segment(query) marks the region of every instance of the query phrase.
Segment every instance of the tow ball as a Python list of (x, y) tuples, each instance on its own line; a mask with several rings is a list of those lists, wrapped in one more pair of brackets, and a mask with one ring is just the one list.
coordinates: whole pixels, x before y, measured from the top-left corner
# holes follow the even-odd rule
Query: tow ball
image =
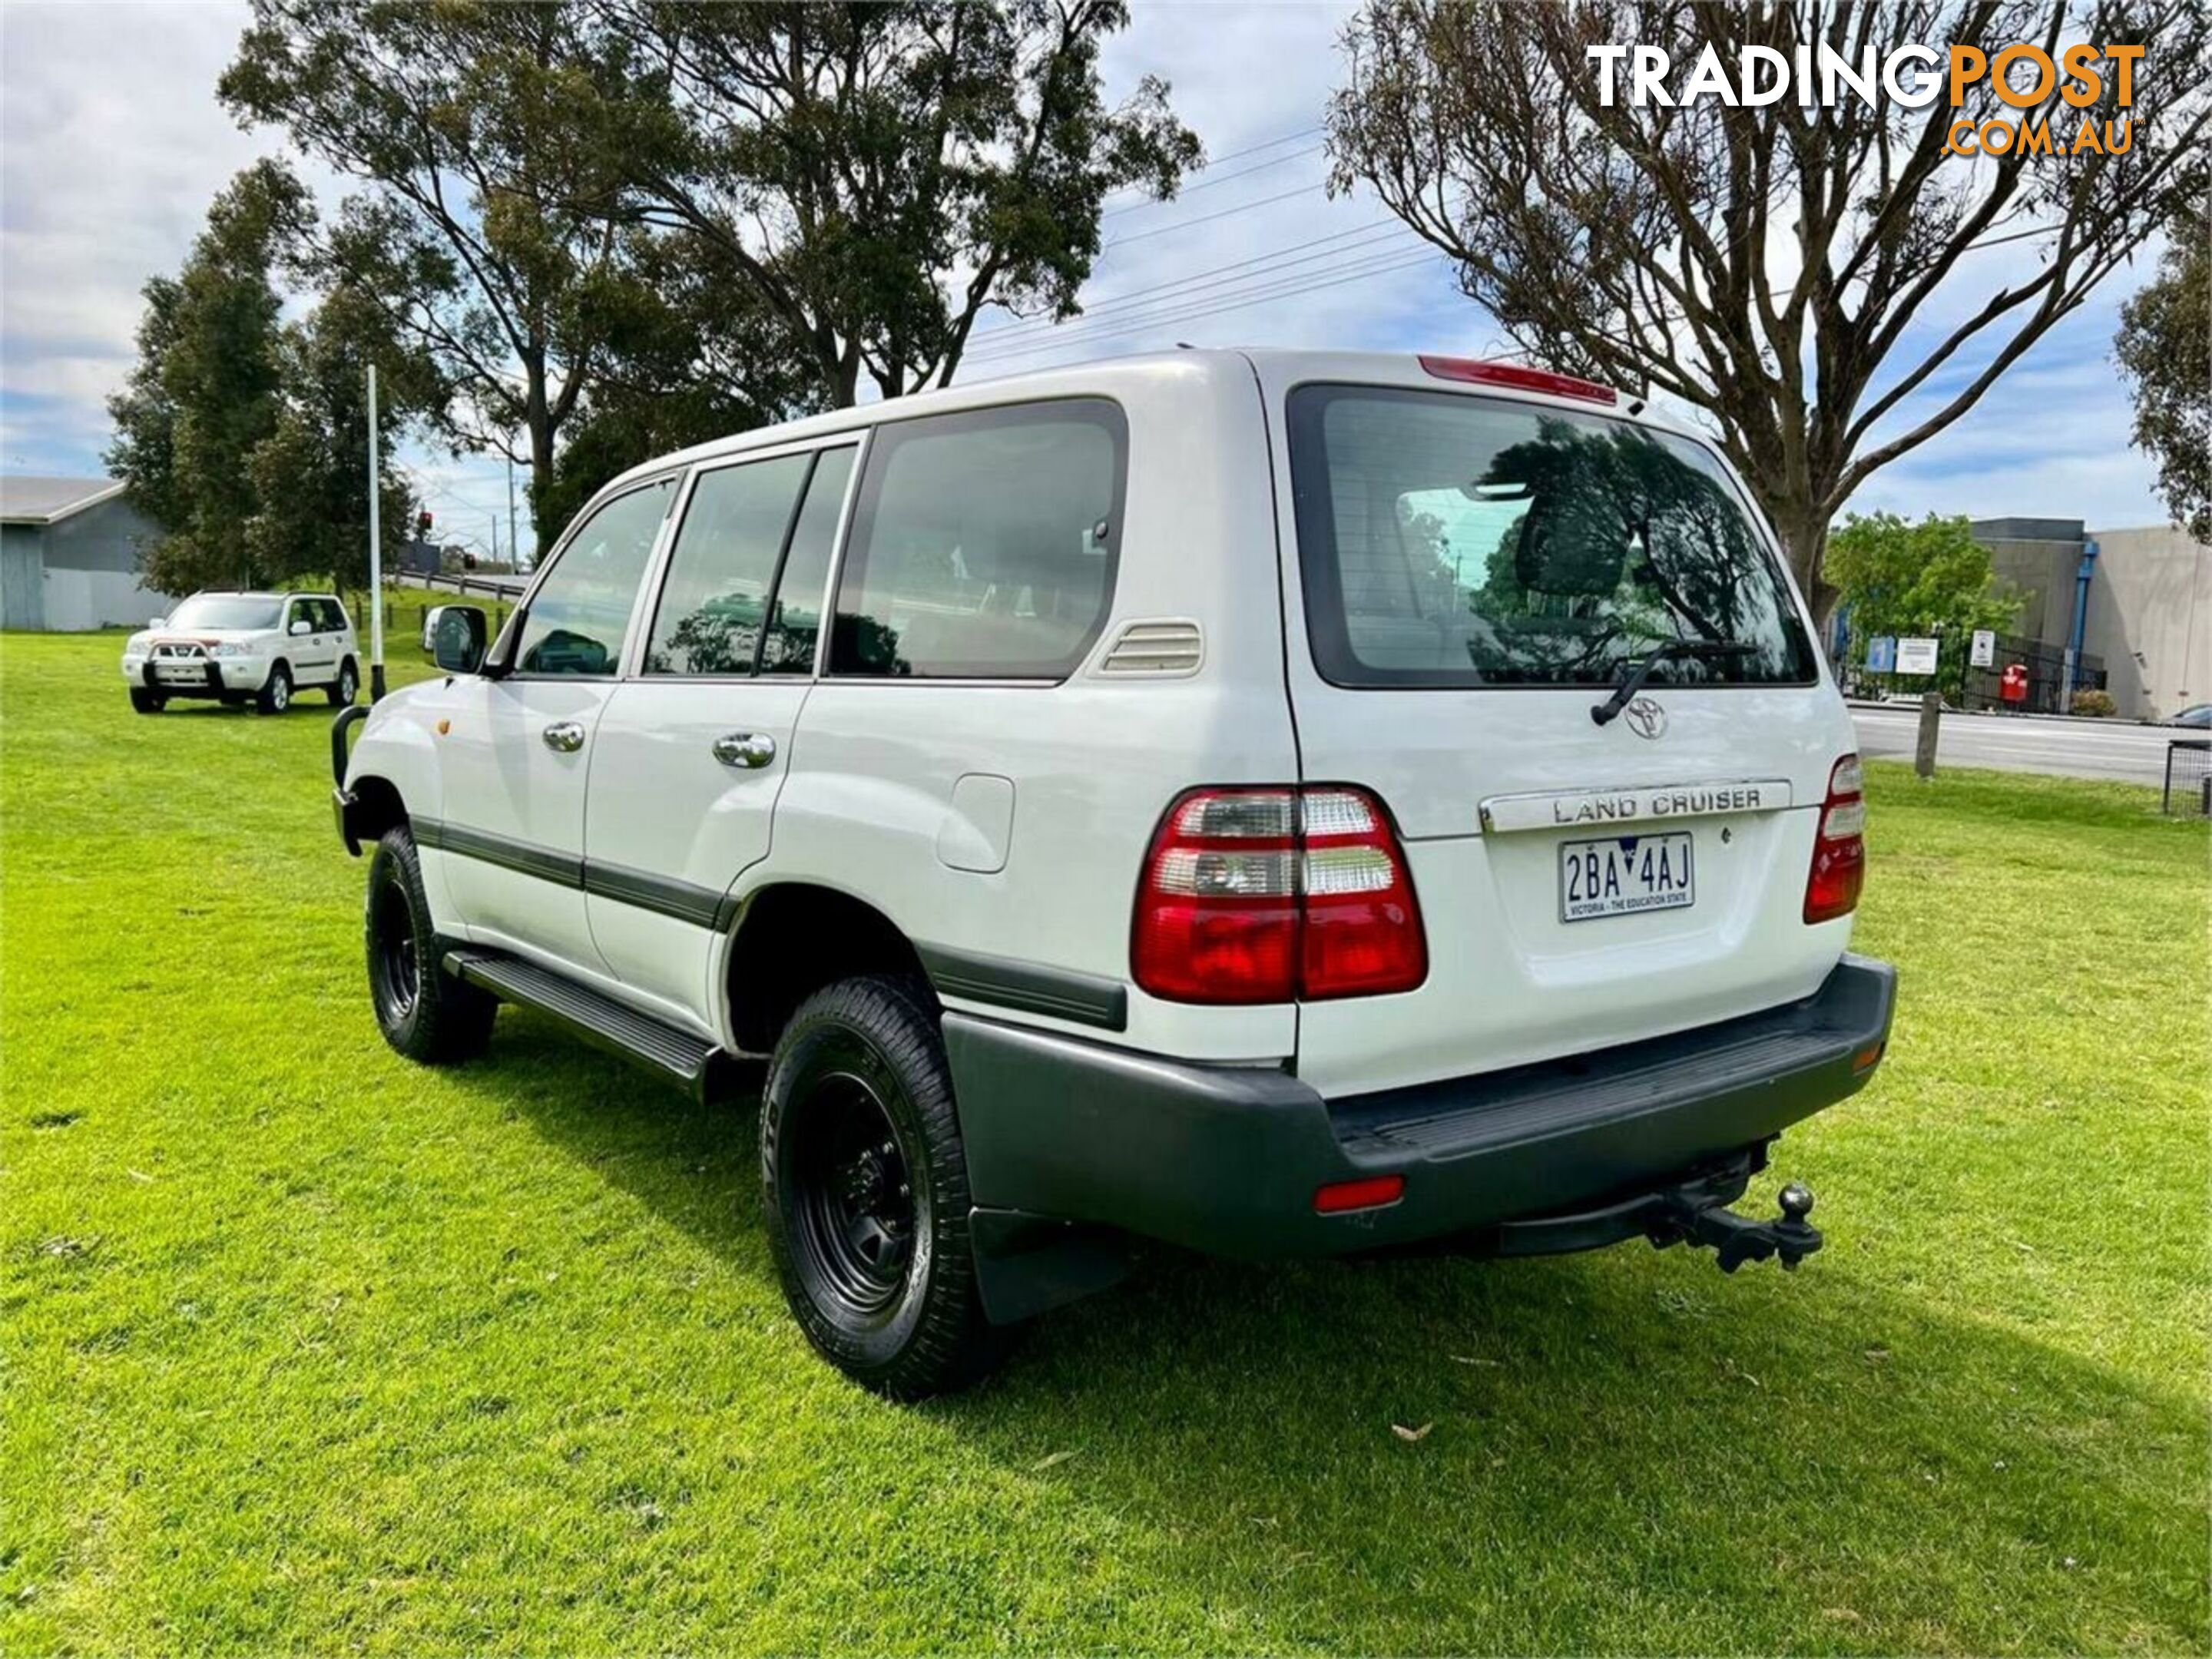
[(1815, 1203), (1813, 1194), (1804, 1185), (1792, 1181), (1778, 1194), (1781, 1214), (1776, 1220), (1759, 1221), (1735, 1213), (1719, 1203), (1697, 1203), (1685, 1194), (1663, 1198), (1646, 1221), (1645, 1232), (1656, 1247), (1663, 1249), (1677, 1243), (1714, 1249), (1721, 1270), (1732, 1274), (1743, 1263), (1778, 1257), (1785, 1270), (1794, 1270), (1803, 1259), (1822, 1247), (1823, 1237), (1807, 1219)]

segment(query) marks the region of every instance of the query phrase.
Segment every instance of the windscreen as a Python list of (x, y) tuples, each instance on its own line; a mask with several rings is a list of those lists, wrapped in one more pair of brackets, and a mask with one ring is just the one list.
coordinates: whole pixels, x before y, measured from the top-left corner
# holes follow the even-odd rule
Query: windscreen
[(197, 595), (181, 603), (167, 618), (167, 626), (179, 629), (264, 629), (276, 628), (283, 601), (278, 599), (237, 595)]
[(1289, 431), (1309, 629), (1317, 665), (1330, 682), (1348, 686), (1605, 686), (1660, 647), (1676, 648), (1651, 674), (1652, 684), (1808, 684), (1816, 678), (1813, 651), (1785, 582), (1731, 483), (1698, 444), (1623, 422), (1464, 395), (1358, 386), (1310, 386), (1291, 394)]

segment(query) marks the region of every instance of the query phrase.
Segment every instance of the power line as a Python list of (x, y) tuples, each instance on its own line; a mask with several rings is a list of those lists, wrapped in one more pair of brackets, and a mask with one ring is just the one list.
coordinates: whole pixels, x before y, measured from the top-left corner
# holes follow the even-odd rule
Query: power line
[(1181, 295), (1144, 305), (1133, 313), (1077, 322), (1049, 336), (1016, 341), (976, 355), (979, 361), (998, 361), (1042, 349), (1046, 342), (1086, 338), (1131, 326), (1171, 323), (1194, 314), (1208, 314), (1227, 301), (1249, 302), (1282, 289), (1375, 269), (1404, 256), (1409, 251), (1402, 245), (1363, 253), (1354, 261), (1303, 272), (1263, 271), (1239, 279), (1240, 284), (1223, 292)]
[[(1233, 161), (1322, 132), (1325, 129), (1322, 125), (1318, 124), (1218, 156), (1208, 157), (1203, 173), (1228, 161)], [(1112, 200), (1123, 196), (1142, 193), (1142, 185), (1130, 185), (1112, 193), (1107, 199)]]
[(1158, 205), (1170, 205), (1200, 191), (1233, 181), (1321, 152), (1327, 146), (1317, 144), (1218, 176), (1203, 175), (1199, 182), (1181, 189), (1174, 198), (1154, 201), (1143, 201), (1107, 210), (1100, 215), (1101, 220)]
[[(1387, 217), (1321, 237), (1310, 239), (1150, 286), (1100, 296), (1086, 304), (1079, 316), (1063, 322), (1047, 317), (1020, 319), (974, 333), (971, 344), (1060, 330), (1146, 297), (1218, 285), (1211, 280), (1254, 266), (1287, 267), (1412, 234), (1401, 222)], [(1328, 245), (1345, 244), (1332, 249)]]
[(1049, 340), (1033, 346), (1011, 348), (995, 356), (976, 360), (984, 363), (1013, 361), (1068, 348), (1085, 349), (1108, 339), (1190, 322), (1275, 300), (1287, 299), (1354, 282), (1432, 264), (1438, 255), (1426, 252), (1407, 260), (1386, 255), (1386, 262), (1318, 278), (1312, 278), (1182, 312), (1135, 319), (1098, 330), (1079, 338)]
[(1107, 240), (1102, 246), (1108, 249), (1164, 234), (1311, 193), (1326, 188), (1323, 182), (1316, 182), (1272, 197), (1261, 198), (1202, 216)]

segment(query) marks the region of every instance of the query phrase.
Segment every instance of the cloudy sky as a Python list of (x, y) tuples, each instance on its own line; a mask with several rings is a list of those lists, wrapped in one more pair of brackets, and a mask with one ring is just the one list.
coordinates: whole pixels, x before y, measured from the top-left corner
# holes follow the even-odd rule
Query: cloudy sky
[[(1484, 355), (1504, 347), (1494, 325), (1455, 291), (1449, 270), (1366, 197), (1327, 198), (1318, 122), (1339, 68), (1334, 43), (1348, 8), (1338, 4), (1171, 5), (1137, 1), (1134, 24), (1108, 51), (1109, 92), (1150, 71), (1171, 82), (1175, 107), (1202, 137), (1215, 164), (1176, 203), (1115, 202), (1086, 318), (1056, 329), (994, 317), (978, 331), (963, 380), (1183, 343), (1345, 346)], [(179, 264), (215, 191), (252, 158), (282, 148), (273, 132), (242, 133), (214, 100), (213, 86), (242, 27), (243, 8), (223, 3), (74, 4), (9, 0), (0, 6), (0, 470), (95, 474), (109, 434), (103, 402), (127, 372), (143, 282)], [(2148, 462), (2128, 446), (2129, 404), (2109, 360), (2118, 305), (2148, 273), (2148, 260), (2123, 272), (2024, 359), (1971, 416), (1878, 476), (1855, 505), (1903, 511), (2079, 517), (2103, 528), (2162, 521)], [(507, 500), (503, 464), (410, 448), (404, 458), (447, 535), (485, 545)], [(2033, 244), (1975, 255), (1920, 325), (1929, 333), (1980, 301)], [(1947, 394), (1978, 367), (1970, 362), (1938, 378), (1929, 394)], [(1288, 250), (1297, 264), (1239, 264)]]

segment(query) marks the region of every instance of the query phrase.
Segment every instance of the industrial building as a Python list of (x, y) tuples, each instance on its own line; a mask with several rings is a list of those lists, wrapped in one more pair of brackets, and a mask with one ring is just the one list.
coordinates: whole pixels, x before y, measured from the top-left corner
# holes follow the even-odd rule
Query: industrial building
[(2095, 664), (2102, 682), (2082, 677), (2076, 683), (2102, 684), (2122, 717), (2159, 720), (2212, 698), (2212, 549), (2175, 526), (2091, 531), (2081, 520), (2001, 518), (1972, 521), (1975, 538), (1990, 550), (1996, 575), (2022, 596), (2013, 633), (2041, 644), (2053, 659), (2070, 650), (2075, 661)]
[(141, 551), (160, 534), (157, 527), (124, 499), (125, 485), (111, 479), (13, 475), (0, 477), (0, 629), (40, 631), (90, 629), (110, 625), (143, 626), (151, 617), (169, 609), (170, 599), (145, 587), (139, 578)]

